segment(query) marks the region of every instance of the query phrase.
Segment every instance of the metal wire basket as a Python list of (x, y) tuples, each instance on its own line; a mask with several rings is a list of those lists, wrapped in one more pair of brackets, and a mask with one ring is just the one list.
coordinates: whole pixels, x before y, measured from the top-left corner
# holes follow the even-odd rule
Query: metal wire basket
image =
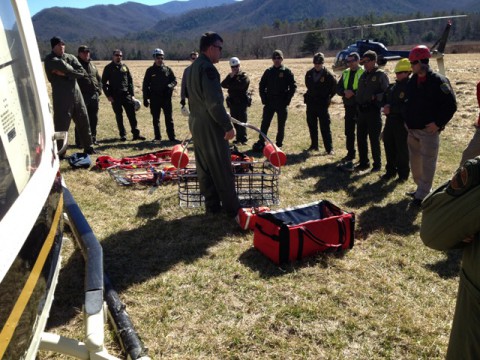
[[(242, 207), (251, 207), (258, 206), (275, 205), (279, 203), (278, 181), (280, 173), (280, 168), (274, 166), (269, 162), (251, 161), (253, 162), (232, 162), (232, 167), (234, 174), (236, 191)], [(178, 193), (180, 206), (186, 208), (192, 208), (204, 206), (204, 198), (201, 194), (198, 178), (195, 169), (195, 162), (191, 161), (183, 173), (178, 173)]]

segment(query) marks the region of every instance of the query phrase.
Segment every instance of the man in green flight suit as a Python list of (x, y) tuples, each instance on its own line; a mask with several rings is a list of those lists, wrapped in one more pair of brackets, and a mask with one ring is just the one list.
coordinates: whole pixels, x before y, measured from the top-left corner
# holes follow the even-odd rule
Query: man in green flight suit
[[(96, 153), (92, 146), (92, 140), (88, 115), (81, 91), (77, 83), (77, 79), (87, 78), (88, 74), (84, 70), (82, 66), (74, 55), (65, 53), (65, 42), (60, 38), (56, 36), (50, 39), (52, 51), (44, 60), (45, 71), (48, 79), (52, 86), (52, 92), (54, 116), (54, 127), (55, 131), (68, 131), (72, 118), (79, 134), (81, 145), (86, 153), (91, 154)], [(59, 140), (58, 144), (59, 150), (63, 145), (63, 141)]]
[(235, 137), (235, 131), (224, 105), (224, 98), (220, 83), (220, 75), (213, 64), (218, 63), (221, 55), (223, 40), (217, 33), (209, 32), (202, 35), (200, 42), (200, 56), (193, 62), (187, 81), (190, 109), (189, 126), (193, 139), (197, 172), (201, 193), (205, 197), (206, 213), (218, 213), (223, 210), (229, 217), (235, 217), (240, 207), (238, 198), (235, 190), (234, 175), (232, 171), (229, 145), (228, 141)]
[(422, 220), (420, 232), (420, 237), (425, 245), (436, 250), (445, 251), (452, 249), (459, 249), (463, 251), (458, 292), (455, 310), (446, 357), (447, 360), (471, 360), (480, 359), (480, 224), (478, 218), (480, 199), (480, 157), (467, 160), (457, 170), (450, 180), (428, 194), (421, 204), (422, 210)]

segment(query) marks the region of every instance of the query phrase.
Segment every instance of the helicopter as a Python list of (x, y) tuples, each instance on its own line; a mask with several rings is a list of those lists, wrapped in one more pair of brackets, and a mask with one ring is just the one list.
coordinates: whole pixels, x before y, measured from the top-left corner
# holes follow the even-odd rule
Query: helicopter
[(362, 39), (342, 50), (336, 54), (333, 69), (335, 72), (340, 72), (348, 68), (346, 59), (349, 54), (353, 52), (357, 52), (362, 57), (365, 52), (369, 50), (375, 51), (378, 57), (377, 62), (379, 66), (385, 66), (389, 60), (398, 60), (402, 58), (408, 58), (410, 50), (388, 50), (386, 46), (382, 43), (377, 41), (367, 39), (363, 39), (363, 30), (376, 27), (405, 23), (423, 21), (429, 21), (441, 19), (449, 19), (443, 32), (442, 35), (430, 49), (433, 58), (437, 60), (439, 72), (444, 75), (445, 74), (444, 57), (444, 53), (450, 30), (452, 23), (451, 18), (465, 17), (468, 15), (454, 15), (447, 16), (424, 18), (363, 25), (358, 25), (354, 26), (313, 30), (290, 33), (266, 36), (262, 38), (265, 39), (319, 32), (342, 30), (360, 30)]

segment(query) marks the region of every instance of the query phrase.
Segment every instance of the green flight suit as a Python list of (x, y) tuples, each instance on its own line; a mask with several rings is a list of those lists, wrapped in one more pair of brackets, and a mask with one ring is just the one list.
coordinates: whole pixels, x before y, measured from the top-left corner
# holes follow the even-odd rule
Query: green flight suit
[[(74, 55), (64, 53), (60, 58), (53, 52), (46, 56), (44, 63), (47, 78), (52, 86), (52, 91), (54, 118), (54, 125), (55, 131), (68, 131), (72, 118), (79, 133), (81, 144), (84, 149), (88, 149), (92, 146), (92, 141), (89, 120), (86, 107), (77, 80), (88, 77), (82, 66)], [(52, 73), (55, 69), (65, 74), (64, 76)], [(63, 141), (59, 141), (59, 149), (63, 145)]]
[(190, 109), (189, 126), (193, 139), (197, 172), (201, 192), (205, 199), (206, 210), (213, 213), (218, 212), (222, 209), (230, 216), (236, 216), (240, 206), (235, 189), (234, 175), (232, 170), (230, 153), (228, 141), (224, 139), (225, 133), (232, 130), (233, 126), (223, 104), (224, 98), (220, 83), (220, 76), (216, 68), (206, 55), (201, 54), (192, 65), (187, 81)]
[[(422, 223), (420, 233), (423, 242), (430, 248), (443, 251), (458, 248), (463, 248), (462, 266), (460, 273), (460, 279), (456, 305), (446, 359), (451, 360), (480, 359), (480, 238), (478, 216), (480, 193), (480, 185), (478, 181), (478, 171), (480, 158), (478, 157), (466, 163), (477, 162), (473, 169), (466, 175), (461, 171), (455, 174), (451, 181), (443, 185), (428, 195), (422, 203)], [(473, 239), (469, 242), (465, 242), (464, 239), (473, 235)], [(455, 177), (468, 180), (454, 181)], [(459, 188), (463, 193), (458, 195)], [(453, 195), (450, 189), (455, 189)]]

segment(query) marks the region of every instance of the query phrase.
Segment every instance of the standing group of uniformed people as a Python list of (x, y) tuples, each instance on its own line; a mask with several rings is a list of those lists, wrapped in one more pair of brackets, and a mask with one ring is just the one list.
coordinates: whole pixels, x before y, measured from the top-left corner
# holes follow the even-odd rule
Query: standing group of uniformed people
[[(311, 141), (308, 151), (319, 151), (319, 128), (326, 154), (334, 155), (334, 149), (330, 124), (329, 107), (333, 96), (337, 94), (342, 97), (345, 110), (345, 131), (347, 155), (343, 158), (339, 168), (346, 171), (366, 171), (370, 169), (368, 150), (370, 144), (373, 163), (371, 171), (376, 172), (382, 169), (380, 139), (383, 138), (387, 162), (382, 180), (397, 178), (400, 183), (406, 181), (411, 170), (417, 189), (409, 193), (416, 205), (430, 192), (438, 156), (439, 134), (456, 110), (455, 96), (447, 79), (431, 70), (428, 64), (430, 52), (425, 46), (417, 46), (410, 52), (410, 58), (400, 60), (395, 68), (396, 82), (389, 85), (388, 76), (377, 66), (377, 54), (370, 50), (361, 55), (351, 52), (346, 59), (348, 67), (342, 74), (338, 82), (333, 74), (324, 67), (324, 55), (320, 52), (313, 55), (313, 66), (305, 75), (306, 92), (304, 96), (307, 123)], [(145, 140), (137, 126), (136, 111), (141, 105), (135, 97), (132, 76), (128, 67), (122, 60), (123, 54), (120, 49), (114, 49), (111, 63), (106, 65), (101, 77), (91, 61), (89, 48), (85, 45), (78, 47), (78, 57), (65, 53), (65, 41), (55, 36), (51, 40), (52, 52), (45, 58), (45, 69), (52, 88), (55, 131), (68, 131), (72, 118), (76, 124), (75, 141), (87, 153), (94, 153), (93, 144), (97, 144), (98, 103), (102, 91), (108, 99), (115, 114), (120, 140), (125, 142), (127, 133), (123, 121), (123, 111), (125, 111), (130, 125), (133, 140)], [(277, 131), (275, 142), (278, 147), (283, 147), (288, 108), (297, 88), (293, 72), (283, 64), (283, 52), (277, 49), (272, 52), (272, 66), (264, 71), (259, 84), (259, 94), (263, 107), (260, 131), (267, 136), (274, 115), (277, 114)], [(167, 136), (170, 142), (177, 144), (172, 113), (172, 95), (177, 81), (172, 69), (164, 63), (164, 51), (158, 48), (153, 51), (154, 64), (146, 70), (142, 85), (144, 107), (150, 108), (154, 133), (153, 143), (161, 142), (160, 116), (163, 109)], [(232, 57), (229, 62), (231, 71), (218, 85), (228, 90), (226, 101), (232, 117), (245, 124), (248, 120), (247, 109), (251, 102), (249, 91), (250, 79), (242, 69), (240, 58)], [(192, 74), (198, 53), (192, 52), (189, 57), (193, 63), (184, 70), (181, 87), (181, 99), (182, 113), (188, 115), (192, 109), (189, 79), (196, 79), (200, 74)], [(234, 144), (248, 144), (246, 127), (236, 124), (232, 128), (235, 134)], [(260, 133), (253, 147), (253, 151), (262, 151), (266, 139)], [(210, 104), (208, 109), (218, 111), (218, 105), (224, 110), (223, 96), (214, 99), (222, 104)], [(387, 119), (382, 133), (382, 111)], [(354, 164), (358, 148), (359, 162)], [(216, 46), (209, 43), (208, 50)], [(198, 88), (205, 92), (203, 84)], [(207, 75), (212, 76), (209, 69)]]

